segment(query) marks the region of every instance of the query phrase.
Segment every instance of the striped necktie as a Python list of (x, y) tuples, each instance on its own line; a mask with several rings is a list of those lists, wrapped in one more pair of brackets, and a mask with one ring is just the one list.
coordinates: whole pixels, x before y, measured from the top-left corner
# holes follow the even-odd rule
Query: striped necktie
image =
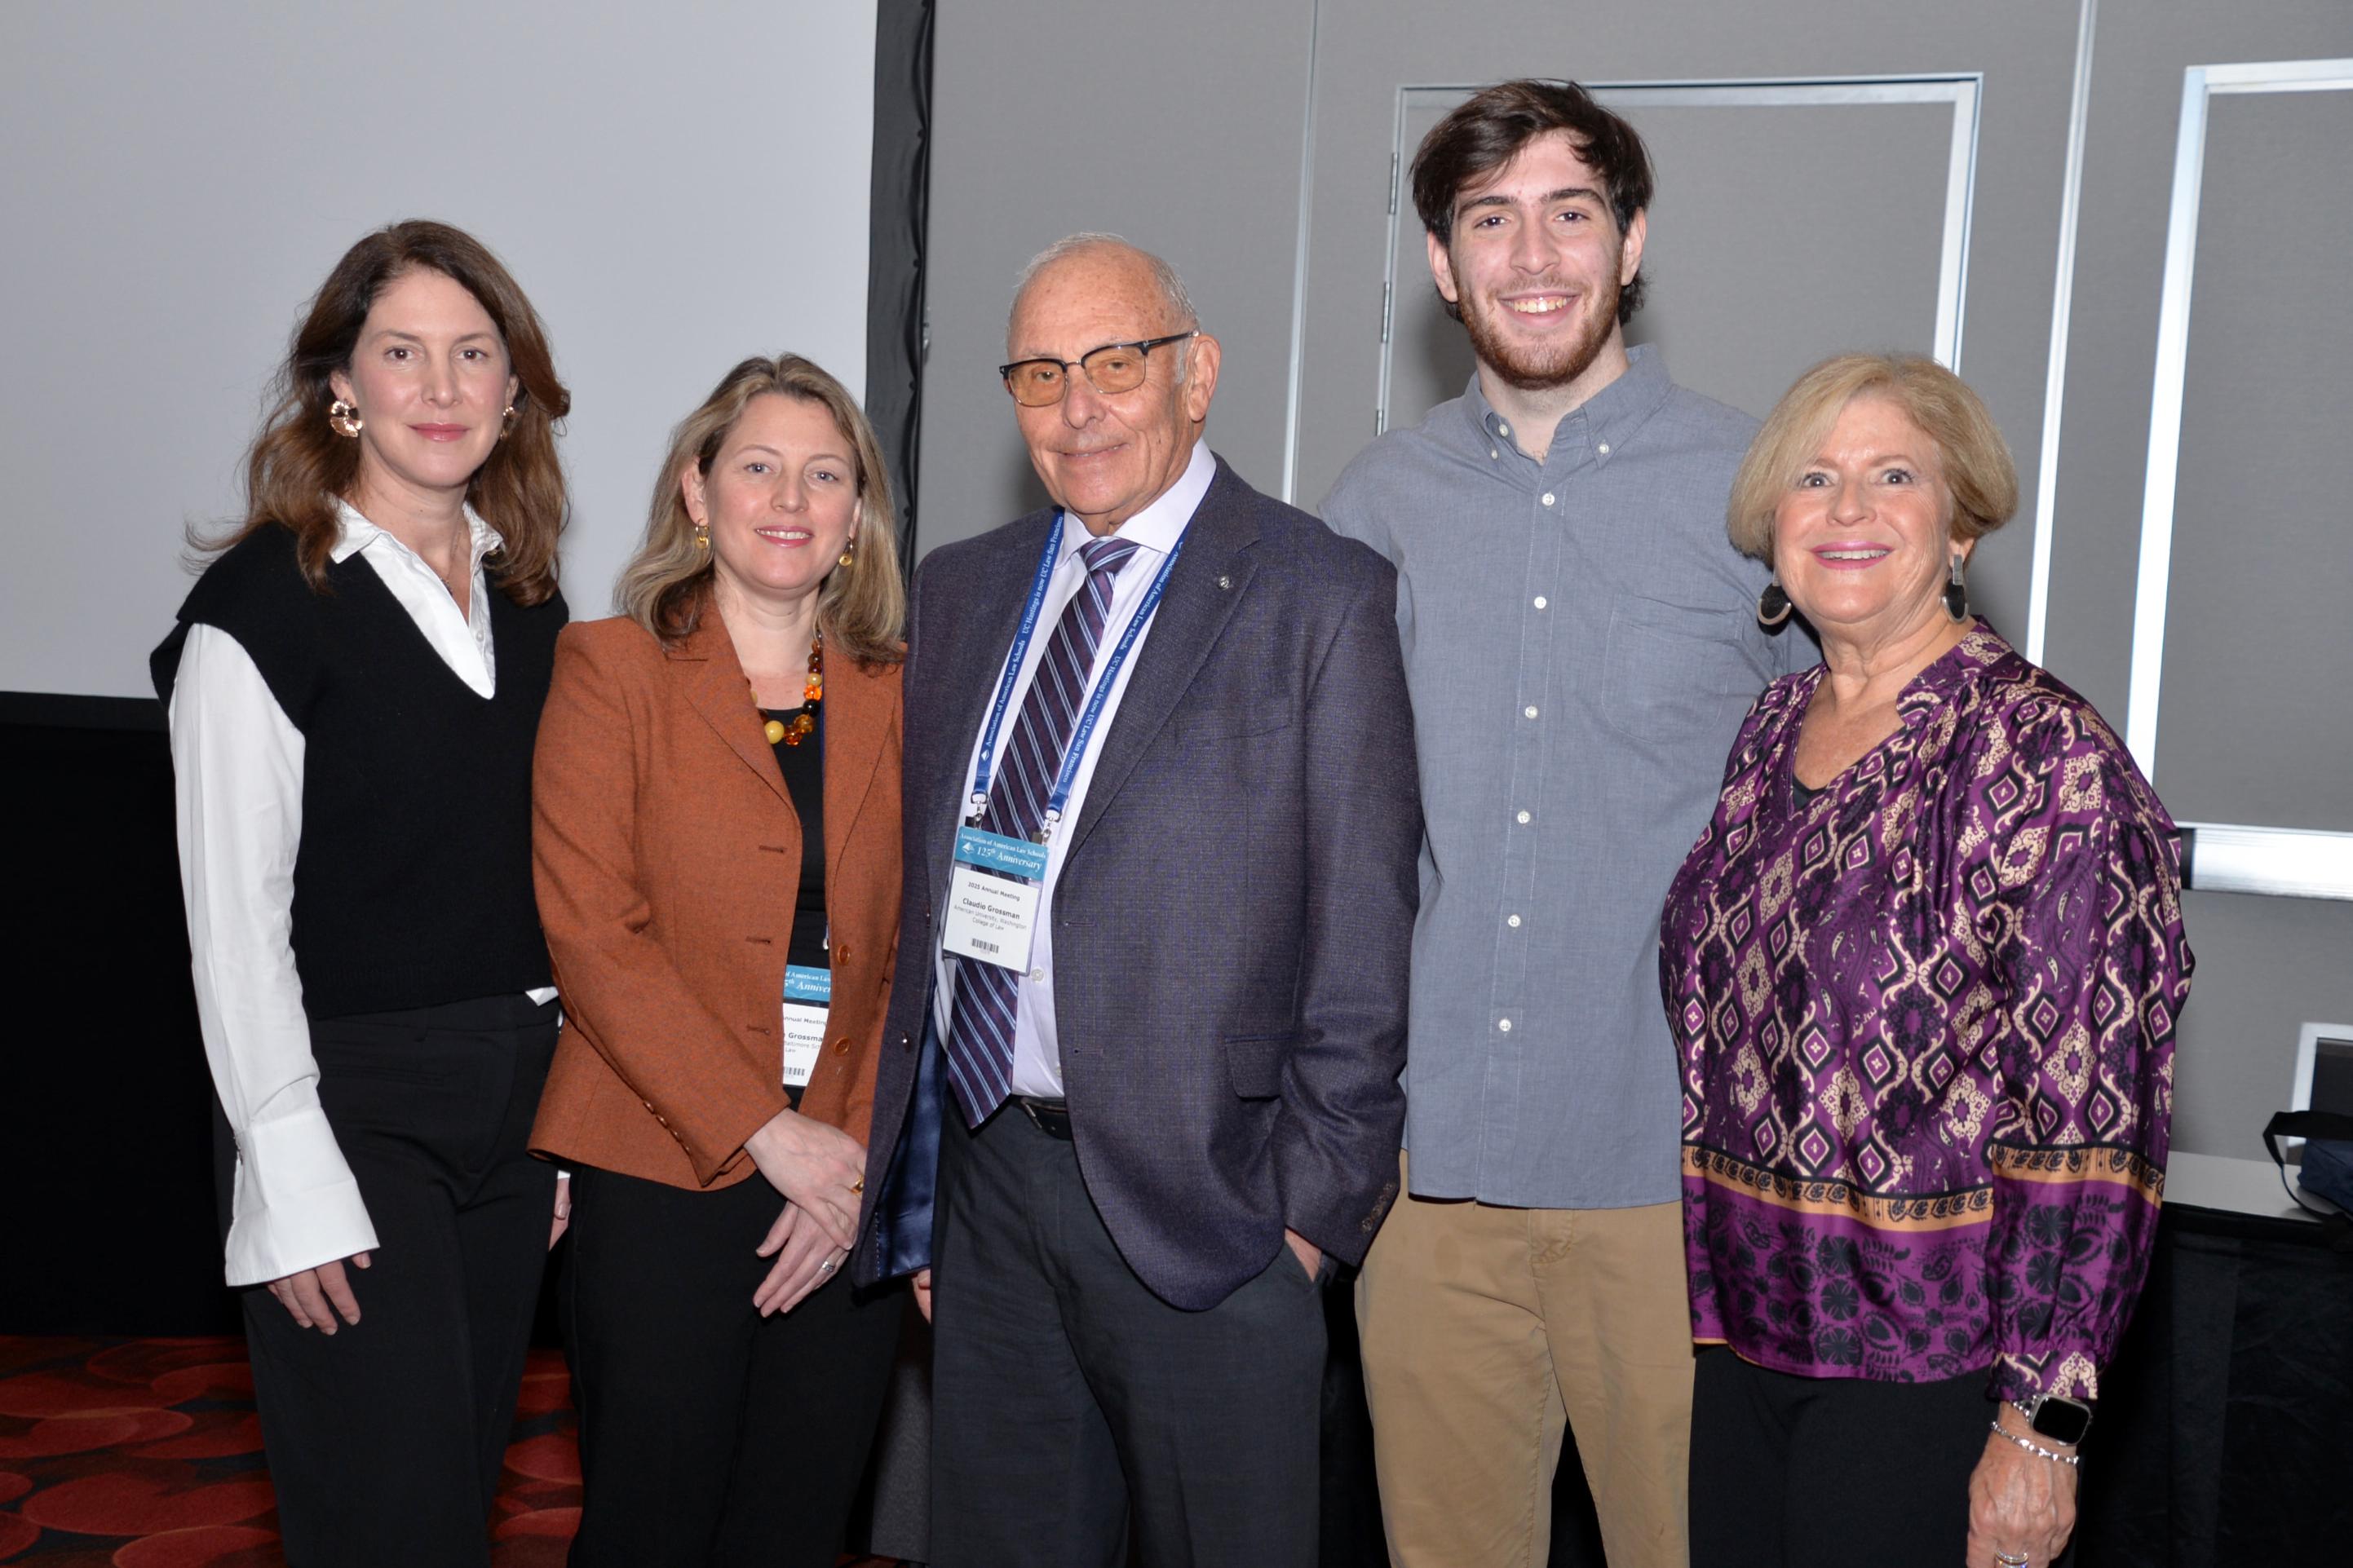
[[(1087, 580), (1070, 600), (1037, 666), (990, 790), (981, 825), (988, 832), (1021, 838), (1033, 837), (1040, 825), (1079, 713), (1083, 708), (1117, 574), (1139, 547), (1134, 542), (1110, 537), (1091, 540), (1080, 549)], [(946, 1054), (950, 1083), (969, 1124), (977, 1127), (1008, 1098), (1014, 1058), (1018, 971), (968, 957), (959, 957)]]

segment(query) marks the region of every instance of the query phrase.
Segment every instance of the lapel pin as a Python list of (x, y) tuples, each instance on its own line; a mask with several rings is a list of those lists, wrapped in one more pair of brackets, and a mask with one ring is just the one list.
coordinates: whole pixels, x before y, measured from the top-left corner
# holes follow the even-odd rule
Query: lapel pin
[(1231, 581), (1229, 575), (1220, 574), (1217, 580), (1217, 585), (1221, 590), (1230, 590)]

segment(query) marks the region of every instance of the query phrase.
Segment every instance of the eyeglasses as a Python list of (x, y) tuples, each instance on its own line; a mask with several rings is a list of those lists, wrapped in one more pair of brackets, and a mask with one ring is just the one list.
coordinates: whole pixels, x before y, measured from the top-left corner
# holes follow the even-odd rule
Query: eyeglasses
[(1076, 365), (1095, 392), (1108, 396), (1136, 389), (1145, 380), (1146, 358), (1151, 350), (1198, 336), (1198, 329), (1148, 340), (1108, 344), (1093, 349), (1076, 362), (1038, 357), (1001, 365), (998, 371), (1012, 396), (1022, 406), (1041, 407), (1060, 404), (1069, 386), (1068, 370)]

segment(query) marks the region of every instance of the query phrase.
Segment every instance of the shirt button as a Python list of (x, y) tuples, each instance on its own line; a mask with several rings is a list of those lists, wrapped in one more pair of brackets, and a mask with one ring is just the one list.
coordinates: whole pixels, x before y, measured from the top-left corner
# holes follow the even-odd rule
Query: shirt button
[(1499, 459), (1500, 456), (1500, 450), (1495, 448), (1491, 448), (1490, 454), (1491, 459)]
[(1511, 433), (1509, 425), (1499, 421), (1497, 428), (1500, 435), (1509, 437)]
[(1507, 926), (1517, 929), (1522, 923), (1521, 919), (1517, 914), (1507, 916)]
[(1524, 709), (1525, 717), (1531, 720), (1537, 718), (1539, 710), (1537, 707), (1531, 705)]
[(1504, 1018), (1499, 1021), (1498, 1027), (1501, 1032), (1509, 1033), (1512, 1028), (1512, 1021), (1508, 1018)]
[(1542, 503), (1548, 508), (1554, 505), (1556, 497), (1553, 493), (1547, 492), (1542, 496)]
[(1610, 447), (1606, 443), (1602, 443), (1598, 446), (1597, 450), (1599, 455), (1606, 456), (1610, 452)]
[(1516, 821), (1524, 826), (1531, 821), (1531, 814), (1525, 809), (1516, 814)]
[(1040, 966), (1029, 971), (1029, 977), (1031, 982), (1042, 984), (1046, 979), (1046, 973)]
[(1548, 601), (1545, 595), (1538, 595), (1533, 601), (1534, 606), (1540, 611), (1547, 608)]

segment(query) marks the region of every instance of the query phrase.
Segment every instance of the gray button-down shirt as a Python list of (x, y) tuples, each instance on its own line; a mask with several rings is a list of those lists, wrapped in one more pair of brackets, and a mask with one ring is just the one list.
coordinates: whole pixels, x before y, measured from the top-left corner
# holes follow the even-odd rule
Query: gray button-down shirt
[(1757, 425), (1750, 416), (1672, 385), (1655, 351), (1635, 348), (1630, 371), (1561, 421), (1543, 464), (1524, 456), (1478, 387), (1374, 443), (1345, 469), (1323, 509), (1329, 524), (1394, 562), (1427, 824), (1411, 980), (1408, 1132), (1414, 1193), (1536, 1208), (1623, 1207), (1679, 1198), (1677, 1066), (1657, 985), (1658, 915), (1669, 883), (1708, 821), (1739, 721), (1769, 679), (1816, 662), (1816, 648), (1794, 626), (1768, 637), (1754, 616), (1767, 571), (1728, 545), (1725, 516), (1730, 481)]

